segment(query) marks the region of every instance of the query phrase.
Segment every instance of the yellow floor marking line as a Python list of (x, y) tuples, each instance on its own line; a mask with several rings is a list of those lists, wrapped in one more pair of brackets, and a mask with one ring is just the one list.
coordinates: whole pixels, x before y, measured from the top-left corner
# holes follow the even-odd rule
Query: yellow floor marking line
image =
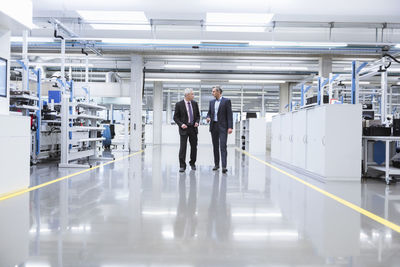
[(397, 232), (400, 233), (400, 226), (381, 217), (358, 206), (346, 200), (328, 192), (297, 177), (271, 164), (252, 155), (247, 152), (237, 148), (235, 149), (251, 158), (259, 162), (264, 164), (277, 171), (299, 182), (324, 195), (344, 205), (377, 222), (388, 227)]
[(23, 189), (9, 193), (6, 193), (2, 195), (0, 195), (0, 201), (1, 201), (15, 197), (25, 193), (33, 191), (44, 187), (70, 178), (102, 167), (131, 157), (135, 155), (140, 154), (144, 152), (144, 150), (139, 151), (119, 158), (114, 160), (109, 161), (105, 163), (89, 168), (82, 170), (78, 172), (67, 175), (63, 177), (59, 178), (31, 187)]

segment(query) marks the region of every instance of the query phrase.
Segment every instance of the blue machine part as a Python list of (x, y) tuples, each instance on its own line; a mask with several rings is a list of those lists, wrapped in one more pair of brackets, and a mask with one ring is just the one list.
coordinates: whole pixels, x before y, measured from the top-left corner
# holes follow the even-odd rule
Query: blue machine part
[(108, 125), (104, 125), (103, 136), (106, 139), (104, 140), (103, 141), (103, 146), (110, 146), (111, 144), (111, 133), (110, 126)]
[(374, 162), (378, 164), (379, 165), (383, 164), (385, 161), (385, 152), (386, 148), (385, 147), (385, 143), (382, 141), (375, 141), (373, 145), (373, 158)]
[(57, 90), (49, 90), (48, 93), (48, 101), (51, 102), (51, 100), (54, 100), (54, 103), (61, 103), (61, 91)]

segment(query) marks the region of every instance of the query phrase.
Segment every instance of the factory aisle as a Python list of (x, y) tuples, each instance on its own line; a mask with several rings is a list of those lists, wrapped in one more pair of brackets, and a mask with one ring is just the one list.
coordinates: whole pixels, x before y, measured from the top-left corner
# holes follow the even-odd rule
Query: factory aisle
[[(0, 266), (24, 266), (28, 267), (67, 266), (125, 267), (130, 266), (301, 266), (400, 266), (400, 234), (275, 170), (229, 147), (228, 175), (212, 171), (211, 146), (200, 146), (198, 153), (198, 168), (196, 172), (187, 170), (183, 175), (178, 173), (178, 146), (147, 147), (146, 152), (16, 197), (0, 202)], [(316, 186), (351, 202), (395, 223), (400, 225), (400, 185), (387, 186), (381, 181), (370, 180), (366, 183), (334, 183), (324, 184), (296, 174), (300, 178)], [(32, 184), (37, 185), (78, 170), (58, 170), (55, 164), (32, 166)], [(115, 153), (116, 158), (123, 155)]]

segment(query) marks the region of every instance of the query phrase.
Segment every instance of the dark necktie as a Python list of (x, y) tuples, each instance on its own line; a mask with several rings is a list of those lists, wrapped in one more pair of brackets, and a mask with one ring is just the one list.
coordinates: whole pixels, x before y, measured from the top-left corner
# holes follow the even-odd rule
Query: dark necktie
[(193, 112), (191, 106), (191, 102), (188, 102), (189, 119), (189, 124), (193, 123)]

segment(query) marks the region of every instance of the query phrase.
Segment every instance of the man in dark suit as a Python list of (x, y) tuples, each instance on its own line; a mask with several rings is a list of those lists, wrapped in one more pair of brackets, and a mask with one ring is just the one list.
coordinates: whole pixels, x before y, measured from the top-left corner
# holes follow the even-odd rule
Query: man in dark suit
[(220, 86), (216, 86), (212, 88), (212, 93), (215, 98), (214, 100), (210, 101), (208, 114), (207, 115), (207, 122), (211, 122), (210, 125), (210, 130), (211, 134), (214, 153), (214, 161), (215, 165), (213, 169), (214, 171), (219, 169), (220, 157), (219, 147), (221, 151), (222, 170), (223, 174), (227, 172), (227, 138), (229, 133), (230, 135), (233, 131), (233, 116), (231, 104), (231, 100), (227, 98), (222, 97), (222, 90)]
[(180, 164), (180, 172), (184, 172), (186, 168), (186, 157), (187, 143), (188, 137), (191, 148), (190, 159), (189, 165), (190, 164), (192, 170), (196, 170), (195, 164), (197, 155), (198, 129), (200, 119), (200, 115), (199, 108), (197, 102), (193, 100), (194, 98), (193, 90), (188, 87), (185, 91), (185, 96), (183, 101), (177, 102), (175, 108), (174, 119), (175, 123), (179, 126), (180, 142), (179, 158)]

